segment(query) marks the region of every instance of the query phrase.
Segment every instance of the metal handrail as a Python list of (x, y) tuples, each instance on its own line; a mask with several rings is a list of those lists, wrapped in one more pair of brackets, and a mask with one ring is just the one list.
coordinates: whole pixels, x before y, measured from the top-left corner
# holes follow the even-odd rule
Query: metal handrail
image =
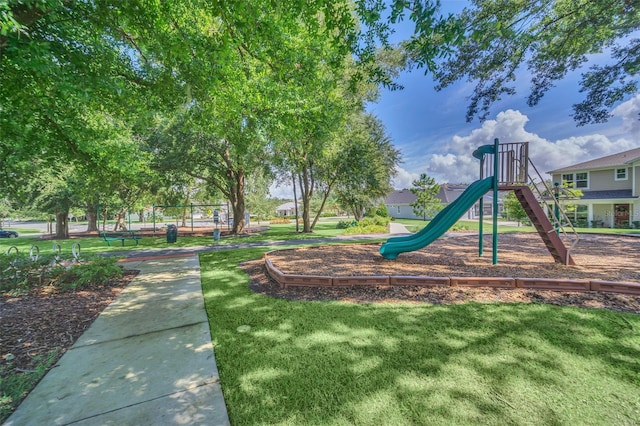
[[(576, 230), (571, 221), (566, 214), (559, 201), (553, 194), (553, 190), (549, 186), (542, 176), (533, 162), (529, 158), (529, 164), (536, 173), (538, 178), (544, 187), (549, 197), (545, 197), (537, 183), (536, 185), (535, 176), (529, 175), (529, 180), (534, 188), (535, 193), (540, 203), (542, 203), (551, 211), (555, 210), (556, 206), (560, 216), (559, 218), (552, 214), (552, 222), (555, 228), (560, 231), (565, 238), (572, 240), (571, 245), (567, 249), (567, 257), (564, 261), (568, 261), (570, 253), (577, 244), (579, 240), (579, 235)], [(554, 202), (549, 203), (549, 199)]]

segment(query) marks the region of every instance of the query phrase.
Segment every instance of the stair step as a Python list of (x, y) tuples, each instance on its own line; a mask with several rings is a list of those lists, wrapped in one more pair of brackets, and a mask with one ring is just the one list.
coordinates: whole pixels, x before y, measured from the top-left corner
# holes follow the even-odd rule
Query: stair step
[(516, 188), (508, 188), (514, 190), (516, 197), (520, 202), (536, 230), (542, 239), (549, 252), (557, 263), (563, 263), (574, 264), (564, 244), (557, 234), (557, 229), (546, 215), (529, 187), (524, 186)]

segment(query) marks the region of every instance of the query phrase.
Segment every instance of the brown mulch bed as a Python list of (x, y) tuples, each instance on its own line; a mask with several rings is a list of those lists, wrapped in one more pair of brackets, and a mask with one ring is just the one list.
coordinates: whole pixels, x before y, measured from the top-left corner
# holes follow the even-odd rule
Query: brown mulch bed
[(72, 345), (97, 317), (136, 276), (139, 272), (126, 270), (121, 279), (102, 285), (89, 286), (75, 291), (63, 292), (52, 286), (41, 287), (19, 296), (0, 294), (0, 366), (5, 367), (9, 365), (17, 371), (29, 371), (34, 369), (38, 357), (45, 358), (50, 351), (57, 350), (60, 356)]
[[(640, 238), (620, 236), (583, 235), (572, 253), (577, 266), (555, 264), (538, 234), (500, 234), (498, 245), (498, 265), (492, 265), (491, 236), (485, 236), (483, 257), (478, 257), (478, 236), (464, 235), (440, 239), (418, 251), (401, 254), (396, 260), (385, 260), (378, 252), (380, 244), (329, 245), (276, 251), (269, 254), (272, 263), (284, 273), (338, 276), (391, 275), (458, 276), (483, 276), (529, 278), (563, 278), (614, 281), (640, 282)], [(454, 287), (388, 286), (358, 286), (343, 288), (297, 287), (282, 288), (266, 274), (263, 260), (244, 263), (243, 268), (250, 276), (250, 288), (255, 292), (292, 300), (338, 300), (358, 302), (403, 301), (443, 304), (472, 302), (543, 303), (609, 309), (636, 313), (640, 313), (640, 297), (608, 293), (539, 291), (524, 289), (505, 289)]]

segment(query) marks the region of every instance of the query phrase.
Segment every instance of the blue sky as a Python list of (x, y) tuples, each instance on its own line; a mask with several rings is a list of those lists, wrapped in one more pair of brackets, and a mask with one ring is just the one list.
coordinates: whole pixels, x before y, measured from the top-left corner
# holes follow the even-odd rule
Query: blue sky
[[(579, 90), (580, 70), (569, 75), (548, 92), (535, 108), (527, 106), (526, 99), (529, 92), (528, 70), (522, 69), (516, 82), (517, 95), (506, 98), (492, 106), (488, 119), (482, 123), (477, 120), (467, 123), (465, 118), (468, 101), (474, 86), (462, 80), (440, 92), (434, 91), (434, 81), (420, 69), (400, 74), (398, 81), (405, 89), (397, 91), (381, 90), (381, 95), (377, 103), (369, 105), (369, 110), (382, 120), (394, 144), (402, 152), (403, 161), (393, 182), (394, 187), (398, 189), (411, 187), (411, 182), (424, 172), (439, 182), (471, 183), (478, 178), (478, 164), (471, 154), (476, 147), (493, 142), (495, 137), (504, 142), (529, 142), (529, 152), (534, 163), (542, 173), (576, 163), (638, 147), (640, 143), (640, 94), (618, 106), (608, 123), (577, 127), (571, 116), (573, 104), (583, 100)], [(442, 0), (443, 11), (454, 13), (459, 11), (469, 3), (465, 0)], [(412, 32), (411, 22), (405, 22), (399, 27), (394, 41), (398, 41)], [(292, 198), (291, 189), (282, 187), (272, 191), (272, 196)], [(601, 57), (595, 56), (591, 61), (598, 61)], [(588, 63), (582, 70), (588, 69)]]
[[(402, 73), (398, 81), (405, 89), (400, 91), (382, 90), (379, 102), (369, 105), (369, 110), (382, 120), (394, 144), (403, 153), (403, 162), (393, 183), (397, 189), (411, 187), (411, 181), (421, 173), (426, 173), (440, 182), (455, 182), (470, 183), (477, 178), (478, 166), (470, 154), (478, 146), (490, 143), (497, 137), (504, 142), (516, 142), (529, 141), (532, 160), (541, 171), (548, 171), (571, 164), (622, 151), (640, 146), (640, 95), (618, 106), (608, 123), (577, 127), (571, 116), (573, 104), (583, 100), (579, 90), (580, 70), (569, 75), (548, 92), (534, 108), (525, 104), (529, 89), (528, 71), (523, 67), (516, 82), (517, 95), (506, 98), (492, 106), (488, 120), (482, 123), (477, 120), (467, 123), (465, 117), (469, 98), (475, 86), (463, 80), (439, 92), (435, 92), (433, 80), (420, 69)], [(462, 0), (442, 0), (443, 11), (456, 13), (469, 3)], [(402, 24), (398, 30), (396, 40), (400, 39), (412, 30), (410, 22)], [(602, 57), (594, 56), (591, 61), (598, 61)]]

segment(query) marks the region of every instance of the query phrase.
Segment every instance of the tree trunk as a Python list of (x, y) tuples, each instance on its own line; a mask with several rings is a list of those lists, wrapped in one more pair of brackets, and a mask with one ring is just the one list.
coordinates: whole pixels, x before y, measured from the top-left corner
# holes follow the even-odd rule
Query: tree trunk
[(118, 212), (116, 216), (116, 222), (114, 226), (114, 231), (122, 230), (123, 231), (127, 231), (126, 220), (125, 222), (126, 216), (126, 210), (125, 210)]
[(245, 175), (243, 171), (239, 170), (234, 175), (232, 192), (230, 190), (230, 202), (233, 213), (233, 223), (231, 232), (234, 234), (238, 234), (243, 232), (245, 225), (244, 219), (245, 207)]
[(87, 224), (87, 232), (97, 232), (98, 230), (97, 217), (97, 210), (96, 206), (89, 204), (87, 204), (86, 209), (86, 215), (88, 223)]
[(181, 226), (184, 227), (188, 226), (187, 225), (186, 222), (187, 212), (187, 208), (186, 203), (183, 207), (182, 214), (182, 222)]
[(353, 207), (354, 219), (358, 222), (363, 219), (364, 215), (364, 208), (360, 205), (354, 205)]
[(299, 233), (299, 225), (298, 218), (299, 214), (298, 209), (298, 200), (296, 190), (295, 172), (292, 172), (293, 196), (294, 194), (294, 209), (295, 213), (296, 229), (296, 233)]
[(68, 211), (56, 211), (56, 239), (69, 239), (68, 216)]
[(311, 233), (312, 231), (310, 217), (310, 206), (311, 200), (313, 193), (313, 179), (310, 175), (310, 169), (305, 165), (299, 175), (299, 183), (303, 207), (302, 217), (303, 219), (303, 233)]
[(108, 212), (106, 208), (105, 208), (102, 213), (103, 213), (102, 228), (103, 233), (105, 230), (106, 232), (106, 228), (107, 216)]
[(323, 198), (319, 209), (315, 216), (315, 217), (312, 224), (311, 223), (311, 227), (312, 231), (315, 227), (324, 209), (327, 200), (330, 193), (330, 186), (323, 194)]

